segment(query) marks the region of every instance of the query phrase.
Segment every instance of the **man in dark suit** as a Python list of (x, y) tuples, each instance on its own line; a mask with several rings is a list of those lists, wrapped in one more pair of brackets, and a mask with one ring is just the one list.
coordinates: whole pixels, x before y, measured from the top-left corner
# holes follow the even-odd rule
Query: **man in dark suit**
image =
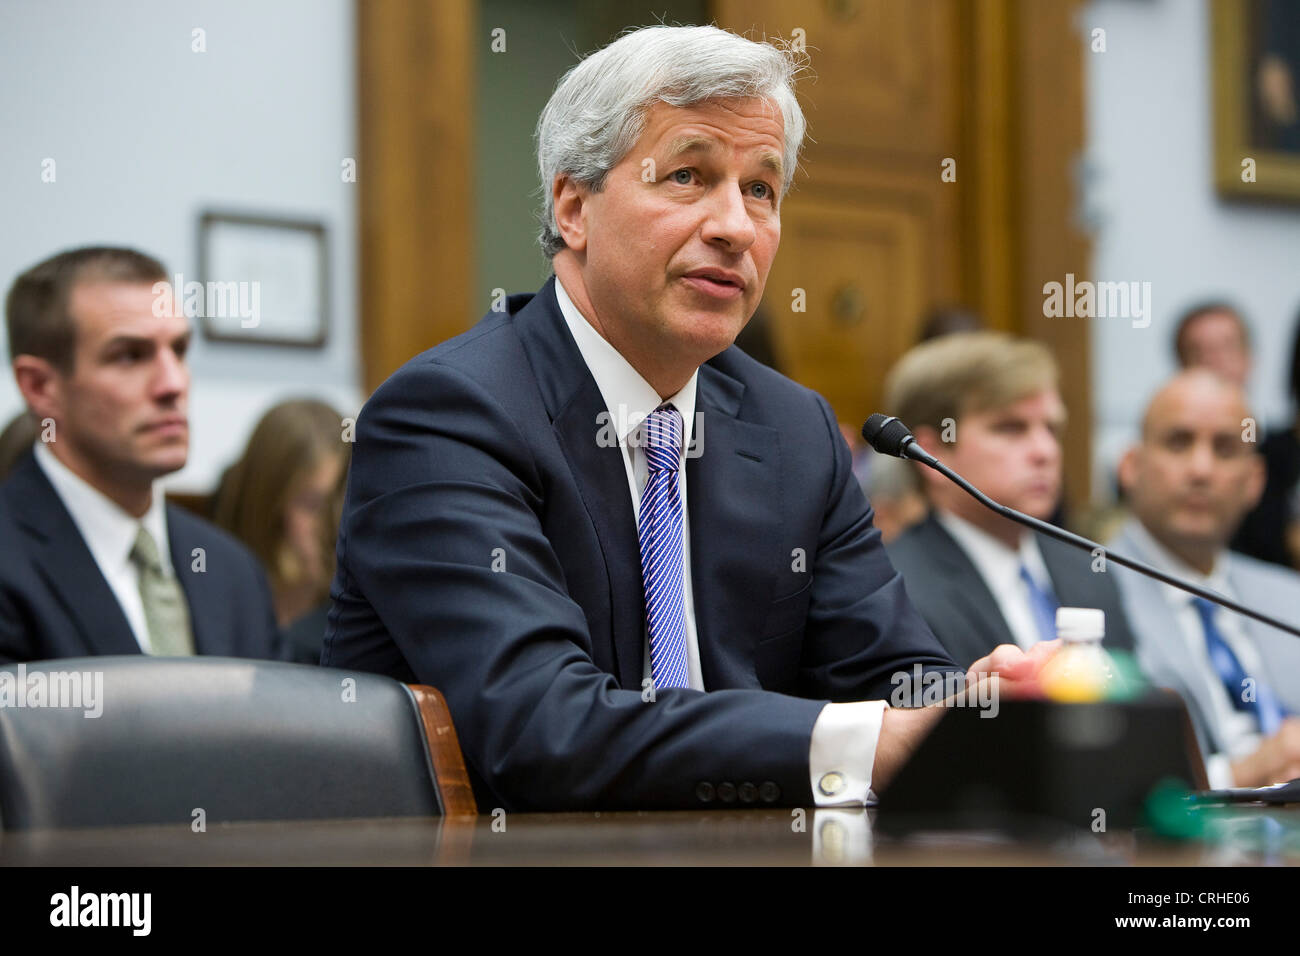
[[(1131, 651), (1134, 643), (1117, 591), (1103, 561), (991, 512), (937, 472), (917, 466), (930, 507), (929, 515), (887, 546), (890, 558), (903, 576), (909, 596), (957, 663), (976, 661), (1000, 644), (1014, 643), (1025, 649), (1055, 637), (1054, 614), (1059, 606), (1099, 608), (1106, 612), (1106, 647)], [(990, 332), (957, 333), (917, 346), (898, 361), (886, 384), (886, 408), (911, 427), (918, 443), (998, 502), (1043, 520), (1053, 512), (1060, 495), (1062, 468), (1060, 437), (1067, 416), (1056, 386), (1057, 370), (1051, 354), (1040, 344)]]
[(63, 253), (33, 267), (16, 280), (5, 304), (14, 375), (30, 412), (39, 424), (38, 438), (0, 490), (0, 663), (94, 655), (146, 653), (169, 656), (199, 654), (278, 659), (284, 656), (265, 575), (249, 551), (223, 531), (165, 502), (155, 479), (183, 467), (188, 453), (188, 320), (176, 308), (161, 263), (130, 249), (86, 248)]
[[(373, 395), (358, 419), (323, 665), (374, 671), (436, 685), (447, 697), (481, 808), (644, 808), (861, 803), (894, 772), (936, 716), (931, 710), (884, 709), (900, 672), (955, 669), (906, 598), (850, 469), (850, 454), (825, 400), (729, 347), (756, 307), (779, 239), (779, 201), (793, 173), (803, 129), (787, 55), (714, 28), (651, 28), (628, 34), (572, 69), (543, 112), (538, 138), (545, 202), (542, 242), (556, 273), (536, 295), (514, 295), (467, 332), (409, 361)], [(1035, 663), (1009, 648), (990, 666), (1013, 678)], [(647, 63), (663, 64), (662, 89), (646, 95)]]

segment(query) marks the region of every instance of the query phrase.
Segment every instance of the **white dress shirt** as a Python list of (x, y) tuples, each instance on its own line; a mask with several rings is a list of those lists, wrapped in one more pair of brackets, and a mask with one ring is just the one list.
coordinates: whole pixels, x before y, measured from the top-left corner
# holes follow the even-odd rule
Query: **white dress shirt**
[(1022, 564), (1041, 590), (1054, 595), (1055, 591), (1034, 534), (1026, 529), (1021, 533), (1018, 549), (1012, 549), (996, 538), (963, 518), (935, 509), (936, 519), (965, 552), (991, 592), (1017, 645), (1026, 651), (1042, 639), (1033, 610), (1028, 586), (1019, 574)]
[[(1230, 761), (1254, 753), (1262, 741), (1257, 720), (1251, 713), (1236, 710), (1228, 691), (1210, 659), (1203, 623), (1193, 595), (1163, 582), (1156, 582), (1184, 641), (1185, 651), (1202, 686), (1199, 699), (1210, 702), (1212, 713), (1207, 715), (1221, 740), (1226, 741), (1224, 751), (1206, 757), (1206, 771), (1211, 788), (1222, 789), (1234, 786)], [(1136, 520), (1127, 525), (1139, 547), (1157, 568), (1215, 591), (1233, 600), (1239, 600), (1227, 579), (1224, 555), (1220, 552), (1208, 576), (1190, 567), (1163, 546)], [(1214, 614), (1215, 625), (1247, 674), (1256, 674), (1265, 679), (1259, 654), (1244, 627), (1241, 615), (1220, 607)]]
[(151, 646), (139, 585), (138, 569), (129, 557), (142, 524), (156, 542), (164, 573), (169, 576), (174, 574), (167, 533), (164, 498), (159, 486), (154, 488), (150, 508), (142, 518), (137, 519), (127, 513), (116, 503), (86, 482), (58, 459), (42, 441), (34, 445), (34, 457), (70, 515), (101, 573), (113, 592), (142, 651), (150, 654)]
[[(559, 308), (585, 362), (599, 388), (622, 449), (634, 515), (639, 522), (640, 498), (649, 477), (642, 441), (627, 440), (647, 416), (665, 402), (658, 394), (610, 343), (583, 317), (557, 277), (554, 287)], [(818, 806), (860, 805), (874, 800), (870, 785), (876, 747), (886, 704), (882, 701), (826, 704), (813, 728), (810, 750), (810, 780)], [(689, 513), (687, 507), (686, 454), (682, 456), (678, 484), (683, 516), (683, 591), (689, 688), (705, 691), (700, 662), (691, 573)], [(698, 369), (679, 393), (667, 399), (681, 413), (684, 425), (683, 448), (688, 450), (694, 433)], [(645, 645), (643, 675), (650, 676), (648, 639)]]

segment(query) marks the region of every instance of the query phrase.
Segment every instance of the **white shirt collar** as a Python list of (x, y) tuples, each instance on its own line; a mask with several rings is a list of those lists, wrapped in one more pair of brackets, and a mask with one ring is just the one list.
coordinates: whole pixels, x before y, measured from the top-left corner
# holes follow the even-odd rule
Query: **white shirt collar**
[(1052, 591), (1052, 583), (1034, 535), (1025, 530), (1021, 531), (1018, 549), (1010, 548), (997, 538), (970, 522), (954, 514), (935, 509), (936, 520), (950, 533), (971, 559), (977, 568), (982, 570), (986, 577), (993, 576), (1005, 587), (1013, 587), (1020, 579), (1020, 566), (1024, 566), (1041, 589)]
[[(1139, 519), (1133, 516), (1128, 523), (1128, 529), (1140, 551), (1144, 551), (1151, 563), (1170, 574), (1180, 577), (1229, 597), (1234, 597), (1228, 581), (1227, 568), (1224, 551), (1220, 550), (1215, 557), (1214, 567), (1207, 576), (1188, 565), (1164, 546), (1150, 533)], [(1194, 595), (1163, 582), (1158, 583), (1167, 602), (1178, 608), (1194, 600)]]
[(68, 511), (98, 566), (102, 568), (116, 568), (129, 561), (139, 529), (142, 523), (156, 542), (164, 572), (170, 574), (172, 570), (165, 515), (165, 503), (161, 488), (155, 483), (150, 508), (142, 518), (136, 519), (75, 473), (56, 457), (44, 443), (37, 441), (34, 447), (34, 457)]
[[(656, 391), (606, 339), (600, 335), (576, 307), (557, 276), (554, 285), (557, 303), (585, 363), (591, 372), (606, 403), (611, 422), (615, 425), (620, 443), (625, 447), (627, 438), (647, 416), (665, 402)], [(683, 449), (690, 445), (693, 433), (698, 376), (697, 368), (684, 387), (676, 394), (667, 399), (681, 414), (684, 428)]]

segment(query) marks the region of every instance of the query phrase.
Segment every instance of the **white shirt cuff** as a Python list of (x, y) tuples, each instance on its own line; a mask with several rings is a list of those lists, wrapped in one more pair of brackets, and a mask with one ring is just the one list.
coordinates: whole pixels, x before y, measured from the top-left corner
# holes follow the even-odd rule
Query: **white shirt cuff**
[(882, 726), (885, 700), (843, 703), (829, 703), (822, 710), (812, 730), (809, 759), (810, 781), (815, 803), (817, 807), (862, 806), (876, 802), (870, 788), (874, 758)]
[(1220, 753), (1210, 755), (1205, 758), (1205, 768), (1210, 790), (1229, 789), (1236, 787), (1231, 766), (1231, 758), (1226, 754)]

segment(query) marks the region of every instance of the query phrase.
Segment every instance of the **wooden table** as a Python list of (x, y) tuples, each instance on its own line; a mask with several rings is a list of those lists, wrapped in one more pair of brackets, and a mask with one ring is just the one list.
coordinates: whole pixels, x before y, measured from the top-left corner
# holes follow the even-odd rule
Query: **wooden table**
[[(1067, 838), (1012, 838), (981, 832), (915, 833), (904, 836), (883, 836), (872, 811), (846, 811), (851, 817), (830, 817), (823, 811), (753, 810), (616, 813), (512, 814), (454, 819), (408, 819), (210, 824), (206, 832), (194, 833), (187, 824), (0, 834), (0, 865), (92, 866), (357, 865), (669, 865), (798, 866), (847, 864), (904, 865), (1147, 865), (1300, 864), (1300, 811), (1251, 807), (1222, 812), (1212, 840), (1162, 841), (1140, 831), (1105, 834), (1080, 833)], [(863, 839), (849, 837), (854, 827)]]

